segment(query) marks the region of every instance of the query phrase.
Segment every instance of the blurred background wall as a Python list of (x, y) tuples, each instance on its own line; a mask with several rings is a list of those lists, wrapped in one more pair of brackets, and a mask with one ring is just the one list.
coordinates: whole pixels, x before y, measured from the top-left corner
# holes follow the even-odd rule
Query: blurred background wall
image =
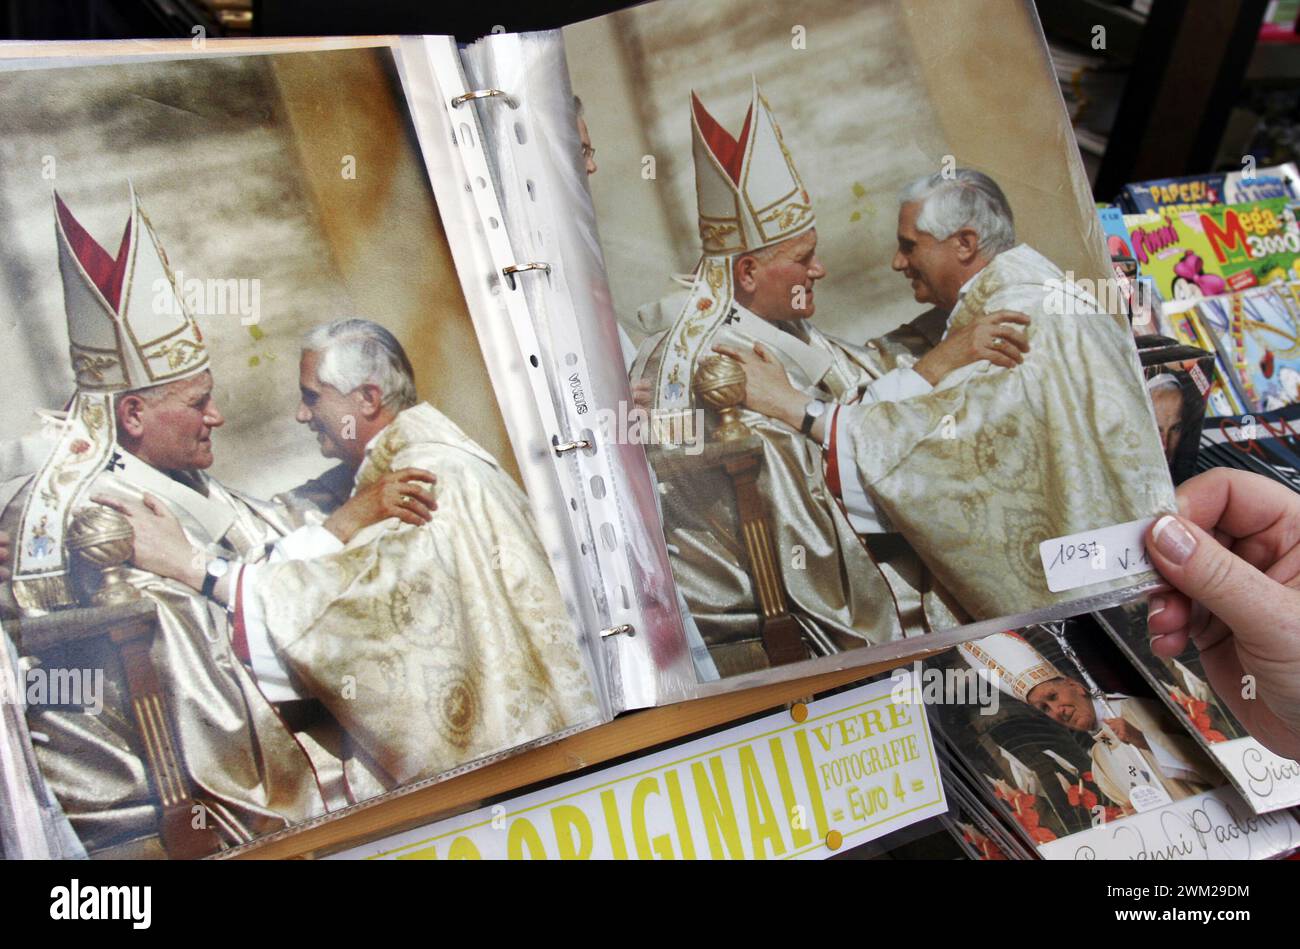
[(53, 224), (51, 188), (57, 188), (74, 214), (110, 253), (116, 253), (128, 212), (127, 179), (132, 181), (174, 269), (191, 278), (260, 280), (260, 322), (242, 327), (238, 313), (198, 317), (211, 349), (218, 404), (228, 420), (215, 437), (217, 478), (262, 497), (289, 487), (333, 464), (318, 455), (314, 438), (292, 418), (298, 401), (298, 340), (308, 328), (341, 316), (360, 315), (386, 325), (403, 342), (413, 362), (421, 395), (445, 412), (519, 477), (469, 318), (388, 51), (383, 48), (30, 69), (0, 73), (0, 238), (7, 249), (0, 268), (0, 363), (7, 385), (0, 407), (0, 437), (13, 438), (35, 427), (34, 409), (59, 409), (73, 391)]

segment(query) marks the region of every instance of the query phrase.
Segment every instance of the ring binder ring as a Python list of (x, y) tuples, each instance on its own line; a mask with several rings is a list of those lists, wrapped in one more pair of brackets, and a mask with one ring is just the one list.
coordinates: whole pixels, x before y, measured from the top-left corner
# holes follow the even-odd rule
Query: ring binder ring
[(557, 455), (562, 455), (575, 450), (586, 449), (591, 447), (591, 442), (584, 439), (580, 439), (572, 442), (556, 444), (554, 446), (554, 450)]
[(634, 635), (634, 627), (630, 624), (621, 624), (603, 629), (600, 632), (601, 639), (623, 634), (630, 636)]
[(503, 90), (490, 88), (488, 89), (476, 90), (453, 97), (450, 101), (452, 108), (458, 108), (468, 102), (481, 99), (500, 97), (513, 109), (518, 108), (517, 102)]
[(502, 269), (502, 272), (509, 282), (511, 290), (515, 289), (515, 274), (531, 271), (541, 271), (549, 274), (551, 271), (551, 267), (548, 263), (540, 262), (528, 262), (530, 263), (511, 265)]

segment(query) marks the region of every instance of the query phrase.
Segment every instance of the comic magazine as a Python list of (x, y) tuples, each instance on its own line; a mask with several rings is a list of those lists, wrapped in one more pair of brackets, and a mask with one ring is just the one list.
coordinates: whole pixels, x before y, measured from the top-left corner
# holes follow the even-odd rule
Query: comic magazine
[(1203, 325), (1195, 299), (1166, 302), (1160, 307), (1160, 321), (1164, 330), (1181, 343), (1215, 353), (1213, 368), (1209, 380), (1209, 390), (1206, 396), (1206, 415), (1214, 417), (1238, 415), (1246, 411), (1241, 405), (1236, 389), (1231, 382), (1231, 374), (1214, 342), (1214, 335), (1211, 330)]
[(1125, 212), (1121, 207), (1113, 206), (1098, 207), (1098, 214), (1107, 242), (1107, 249), (1113, 261), (1119, 258), (1129, 258), (1133, 255), (1130, 236), (1124, 222)]
[(1226, 205), (1281, 198), (1300, 199), (1300, 172), (1292, 162), (1279, 166), (1233, 172), (1220, 172), (1177, 178), (1168, 178), (1128, 184), (1121, 191), (1118, 203), (1127, 213), (1141, 213), (1160, 210), (1175, 212), (1198, 209), (1207, 205)]
[(1198, 210), (1179, 212), (1163, 211), (1125, 216), (1124, 221), (1130, 232), (1133, 252), (1143, 275), (1151, 277), (1162, 300), (1192, 299), (1240, 290), (1300, 275), (1295, 266), (1300, 254), (1300, 231), (1290, 199), (1280, 198), (1243, 204), (1204, 207)]
[(1213, 336), (1221, 364), (1228, 368), (1228, 381), (1235, 386), (1240, 402), (1248, 412), (1267, 412), (1300, 402), (1300, 318), (1296, 303), (1297, 284), (1283, 284), (1204, 300), (1197, 304), (1201, 327)]

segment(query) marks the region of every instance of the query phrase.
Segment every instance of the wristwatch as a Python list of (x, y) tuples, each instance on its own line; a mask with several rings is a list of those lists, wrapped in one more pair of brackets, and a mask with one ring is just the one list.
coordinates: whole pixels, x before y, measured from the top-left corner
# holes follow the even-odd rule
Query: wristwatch
[(204, 597), (212, 597), (217, 582), (228, 573), (230, 566), (230, 561), (220, 558), (215, 558), (207, 562), (201, 592)]
[(810, 434), (813, 426), (818, 418), (820, 418), (826, 411), (827, 407), (827, 403), (819, 400), (812, 400), (804, 406), (804, 415), (800, 430), (801, 434), (806, 436)]

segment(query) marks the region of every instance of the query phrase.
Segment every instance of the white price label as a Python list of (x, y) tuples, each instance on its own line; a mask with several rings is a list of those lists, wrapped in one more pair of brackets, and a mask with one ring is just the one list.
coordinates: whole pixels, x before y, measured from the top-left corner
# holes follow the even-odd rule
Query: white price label
[(1145, 550), (1144, 537), (1154, 518), (1139, 520), (1041, 542), (1040, 554), (1049, 591), (1060, 592), (1146, 572), (1153, 569)]
[(1171, 796), (1162, 788), (1154, 785), (1138, 784), (1129, 788), (1129, 802), (1135, 811), (1142, 813), (1160, 808), (1173, 802)]

